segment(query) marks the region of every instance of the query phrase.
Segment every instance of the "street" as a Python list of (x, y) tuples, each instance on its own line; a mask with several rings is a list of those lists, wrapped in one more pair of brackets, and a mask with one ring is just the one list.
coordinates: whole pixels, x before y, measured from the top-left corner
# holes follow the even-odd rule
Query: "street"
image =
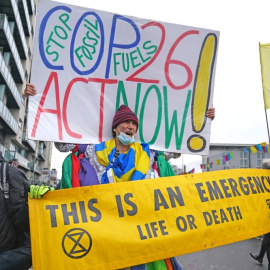
[(259, 252), (262, 240), (260, 236), (259, 238), (254, 238), (240, 242), (235, 243), (206, 250), (184, 255), (177, 258), (180, 263), (183, 270), (221, 270), (225, 269), (230, 270), (267, 270), (268, 265), (266, 254), (262, 265), (258, 263), (258, 262), (251, 258), (250, 253), (256, 254)]

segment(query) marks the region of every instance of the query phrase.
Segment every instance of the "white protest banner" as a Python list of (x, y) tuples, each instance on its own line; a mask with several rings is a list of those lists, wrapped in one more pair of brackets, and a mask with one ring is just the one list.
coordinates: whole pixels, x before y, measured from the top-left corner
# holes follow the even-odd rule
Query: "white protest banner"
[(137, 141), (149, 143), (153, 149), (177, 152), (207, 154), (210, 140), (210, 119), (205, 118), (205, 112), (212, 104), (219, 32), (210, 30), (143, 19), (121, 15), (45, 0), (40, 0), (38, 6), (31, 80), (38, 90), (37, 96), (30, 97), (28, 117), (28, 138), (36, 140), (78, 143), (97, 143), (111, 138), (111, 123), (116, 110), (122, 103), (127, 105), (137, 114), (139, 121), (139, 129), (136, 136)]

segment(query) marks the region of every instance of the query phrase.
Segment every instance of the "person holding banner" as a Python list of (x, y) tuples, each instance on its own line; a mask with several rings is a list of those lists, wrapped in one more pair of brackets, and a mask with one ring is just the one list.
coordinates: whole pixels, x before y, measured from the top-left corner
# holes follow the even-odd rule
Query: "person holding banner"
[[(268, 270), (270, 270), (270, 233), (268, 233), (264, 235), (264, 237), (266, 245), (266, 251), (268, 262)], [(268, 165), (270, 169), (270, 160), (267, 162), (269, 162)]]
[[(262, 264), (265, 253), (267, 254), (268, 264), (268, 270), (270, 270), (270, 232), (263, 236), (263, 239), (260, 250), (258, 255), (253, 255), (255, 254), (250, 253), (250, 255), (253, 259), (257, 261), (261, 264)], [(270, 169), (270, 159), (264, 159), (262, 163), (262, 169)]]
[[(112, 125), (112, 140), (102, 142), (99, 144), (79, 145), (63, 143), (55, 143), (56, 148), (62, 152), (73, 151), (65, 160), (63, 164), (63, 168), (61, 184), (60, 188), (68, 188), (100, 184), (114, 183), (126, 181), (142, 180), (162, 176), (160, 177), (175, 175), (167, 160), (171, 158), (179, 157), (181, 154), (165, 153), (166, 159), (164, 158), (163, 153), (159, 153), (154, 150), (150, 150), (149, 145), (145, 143), (136, 143), (134, 136), (138, 129), (139, 123), (137, 116), (127, 105), (121, 105), (116, 112), (113, 118)], [(142, 265), (130, 267), (133, 270), (140, 270), (149, 269), (146, 267), (151, 267), (151, 269), (163, 269), (182, 270), (175, 258), (166, 259)], [(35, 95), (36, 90), (33, 84), (27, 84), (24, 96)], [(207, 112), (206, 116), (213, 119), (215, 115), (215, 109), (211, 108)], [(152, 167), (156, 168), (154, 176)]]
[[(80, 172), (74, 168), (78, 167), (74, 158), (72, 162), (72, 175), (62, 174), (61, 188), (65, 188), (70, 187), (70, 178), (72, 187), (95, 184), (105, 184), (118, 182), (139, 180), (151, 178), (151, 169), (155, 161), (155, 157), (156, 151), (150, 151), (148, 144), (135, 142), (134, 136), (138, 129), (138, 119), (134, 112), (130, 110), (130, 108), (124, 105), (121, 105), (114, 116), (112, 124), (112, 133), (113, 139), (96, 145), (79, 145), (55, 143), (55, 146), (61, 151), (73, 151), (73, 153), (79, 151), (79, 155), (84, 150), (80, 150), (81, 147), (85, 150), (84, 155), (96, 172), (98, 178), (92, 177), (91, 178), (92, 183), (88, 183), (89, 178), (85, 179)], [(157, 269), (165, 269), (182, 270), (175, 258), (169, 258), (167, 259), (153, 262), (143, 265), (139, 265), (131, 267), (131, 270), (145, 270), (149, 267), (154, 270)], [(67, 172), (69, 170), (65, 168), (66, 159), (63, 165), (63, 172)], [(163, 157), (164, 164), (163, 167), (170, 166)], [(92, 168), (88, 167), (87, 172)], [(80, 166), (85, 169), (84, 165)]]
[(0, 269), (11, 270), (26, 270), (30, 268), (32, 264), (29, 221), (28, 213), (27, 196), (28, 187), (27, 178), (23, 171), (7, 162), (0, 151), (0, 230)]
[(260, 250), (258, 255), (253, 255), (255, 254), (250, 253), (250, 256), (255, 260), (261, 264), (262, 264), (264, 256), (267, 250), (266, 237), (264, 234), (263, 239), (260, 249)]

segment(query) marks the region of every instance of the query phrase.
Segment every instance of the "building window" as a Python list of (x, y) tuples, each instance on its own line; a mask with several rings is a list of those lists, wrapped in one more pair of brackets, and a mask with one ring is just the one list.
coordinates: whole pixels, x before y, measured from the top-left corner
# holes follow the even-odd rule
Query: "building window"
[(42, 149), (43, 151), (44, 146), (44, 142), (41, 142), (40, 140), (39, 145), (39, 149)]
[[(0, 134), (0, 144), (4, 144), (5, 140), (5, 134), (1, 129)], [(4, 154), (3, 152), (2, 154)]]
[(26, 104), (26, 99), (24, 95), (22, 94), (21, 98), (21, 102), (24, 104)]
[(2, 100), (4, 100), (5, 92), (5, 85), (2, 85), (1, 83), (0, 88), (0, 100), (4, 101)]
[(265, 157), (265, 153), (259, 152), (257, 152), (257, 168), (261, 168), (262, 162)]
[(12, 143), (10, 143), (10, 151), (16, 151), (16, 146)]
[(241, 153), (240, 151), (240, 168), (247, 168), (249, 167), (248, 156), (249, 153), (247, 152), (242, 151)]
[(21, 119), (19, 119), (18, 125), (21, 130), (22, 127), (22, 123), (23, 123)]
[(225, 161), (223, 157), (228, 154), (224, 152), (222, 152), (222, 165), (224, 170), (229, 169), (230, 169), (230, 161)]
[(29, 152), (24, 149), (20, 149), (20, 153), (23, 157), (27, 158), (28, 153)]

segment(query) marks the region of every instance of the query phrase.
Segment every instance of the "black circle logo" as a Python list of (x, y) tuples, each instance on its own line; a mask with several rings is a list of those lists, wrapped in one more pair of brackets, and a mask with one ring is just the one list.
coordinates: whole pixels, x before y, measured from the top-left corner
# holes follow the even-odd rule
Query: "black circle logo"
[(65, 254), (69, 257), (74, 259), (78, 259), (83, 257), (87, 255), (89, 252), (92, 246), (92, 239), (89, 233), (86, 231), (82, 229), (78, 228), (74, 228), (70, 230), (64, 235), (64, 236), (62, 240), (62, 248)]

